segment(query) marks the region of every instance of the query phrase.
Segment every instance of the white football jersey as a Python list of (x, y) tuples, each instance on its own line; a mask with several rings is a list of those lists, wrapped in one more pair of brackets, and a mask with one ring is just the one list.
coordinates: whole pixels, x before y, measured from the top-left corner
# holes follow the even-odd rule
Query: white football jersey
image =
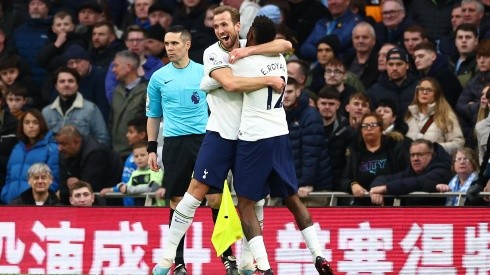
[[(251, 92), (244, 93), (243, 104), (238, 137), (240, 140), (253, 141), (288, 134), (288, 129), (285, 112), (282, 105), (283, 93), (279, 93), (268, 87)], [(272, 56), (254, 55), (249, 57), (239, 60), (234, 64), (230, 64), (234, 75), (246, 77), (271, 76), (281, 76), (287, 82), (287, 72), (286, 61), (282, 55)]]
[[(218, 132), (222, 138), (233, 140), (237, 140), (238, 136), (243, 99), (243, 93), (234, 93), (225, 91), (223, 88), (218, 88), (208, 93), (207, 98), (208, 105), (211, 112), (206, 129), (211, 131)], [(220, 68), (229, 67), (229, 51), (221, 47), (221, 45), (217, 42), (206, 49), (203, 54), (204, 72), (205, 76), (210, 76), (210, 73), (215, 70)], [(240, 46), (245, 48), (246, 40), (240, 40)]]

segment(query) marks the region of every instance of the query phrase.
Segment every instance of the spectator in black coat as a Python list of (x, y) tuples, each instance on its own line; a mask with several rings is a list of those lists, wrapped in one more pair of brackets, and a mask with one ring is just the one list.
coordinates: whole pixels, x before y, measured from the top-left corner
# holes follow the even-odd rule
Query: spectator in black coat
[[(451, 167), (452, 163), (452, 159), (450, 155), (446, 153), (443, 147), (436, 143), (422, 139), (413, 140), (410, 150), (410, 166), (403, 171), (392, 175), (385, 175), (377, 177), (371, 184), (370, 195), (372, 203), (378, 205), (383, 205), (385, 199), (383, 195), (404, 195), (415, 191), (430, 192), (438, 192), (436, 185), (448, 183), (452, 176)], [(409, 198), (401, 200), (403, 205), (445, 205), (446, 198)]]
[[(119, 156), (108, 147), (102, 144), (93, 138), (88, 136), (82, 136), (75, 126), (69, 125), (61, 128), (56, 137), (57, 142), (60, 155), (60, 197), (63, 204), (69, 205), (69, 190), (77, 181), (82, 180), (91, 183), (94, 191), (97, 192), (104, 188), (113, 186), (119, 182), (122, 171)], [(114, 201), (108, 199), (108, 204), (116, 204), (121, 205), (120, 200)]]
[[(332, 190), (332, 177), (330, 163), (324, 136), (322, 119), (317, 109), (308, 105), (309, 99), (307, 94), (301, 92), (299, 83), (293, 79), (289, 79), (285, 90), (283, 103), (286, 111), (286, 117), (288, 124), (289, 132), (295, 165), (296, 174), (299, 184), (299, 188), (298, 193), (300, 197), (306, 197), (309, 193), (313, 191)], [(307, 206), (324, 206), (326, 203), (325, 199), (310, 198), (305, 202)]]

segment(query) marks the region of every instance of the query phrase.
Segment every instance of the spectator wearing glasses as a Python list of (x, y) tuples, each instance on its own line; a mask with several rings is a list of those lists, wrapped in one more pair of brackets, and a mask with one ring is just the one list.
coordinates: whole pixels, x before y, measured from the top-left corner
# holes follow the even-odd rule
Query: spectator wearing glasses
[(449, 154), (453, 154), (464, 145), (464, 138), (456, 115), (443, 95), (441, 87), (436, 79), (429, 77), (425, 77), (419, 81), (415, 89), (416, 93), (405, 117), (405, 121), (407, 122), (409, 129), (406, 136), (414, 140), (419, 139), (424, 139), (439, 143)]
[[(160, 68), (163, 67), (162, 61), (158, 58), (151, 55), (146, 55), (145, 41), (148, 36), (146, 31), (142, 28), (136, 25), (131, 25), (133, 26), (128, 27), (124, 35), (125, 39), (125, 44), (128, 50), (138, 55), (140, 59), (140, 65), (137, 71), (139, 76), (148, 81), (153, 73)], [(114, 61), (110, 66), (106, 76), (105, 83), (106, 94), (108, 102), (112, 102), (113, 93), (118, 83), (115, 73), (113, 71)]]
[(340, 96), (340, 107), (339, 111), (342, 116), (347, 116), (347, 113), (345, 109), (346, 105), (349, 103), (349, 99), (351, 95), (357, 92), (355, 88), (345, 82), (346, 78), (346, 69), (342, 61), (336, 58), (331, 58), (327, 63), (325, 67), (325, 72), (324, 76), (326, 85), (331, 87), (335, 89), (339, 92)]
[[(386, 205), (387, 199), (383, 195), (404, 195), (415, 191), (430, 192), (438, 192), (437, 186), (443, 182), (448, 182), (451, 177), (451, 156), (438, 144), (425, 139), (418, 139), (412, 142), (410, 149), (410, 165), (402, 171), (395, 174), (376, 177), (371, 185), (370, 196), (372, 203), (376, 205)], [(447, 198), (407, 198), (402, 200), (401, 205), (444, 205)]]
[(352, 205), (363, 206), (373, 205), (369, 197), (365, 197), (365, 193), (369, 192), (371, 184), (376, 177), (380, 175), (388, 175), (397, 173), (403, 170), (408, 164), (408, 153), (406, 148), (402, 142), (382, 133), (383, 129), (383, 120), (378, 114), (371, 112), (364, 115), (361, 120), (358, 142), (354, 142), (347, 148), (346, 155), (347, 160), (341, 185), (342, 191), (349, 192), (355, 196), (348, 204)]
[(382, 7), (381, 5), (382, 13), (382, 22), (378, 23), (374, 26), (376, 37), (377, 45), (382, 45), (386, 43), (392, 43), (398, 46), (403, 46), (403, 33), (407, 27), (413, 24), (413, 22), (410, 16), (406, 14), (404, 6), (403, 1), (399, 0), (387, 0), (382, 2)]
[[(457, 174), (446, 184), (441, 183), (436, 185), (437, 191), (442, 192), (461, 192), (466, 193), (469, 187), (478, 179), (479, 167), (478, 158), (476, 152), (472, 149), (467, 147), (463, 147), (465, 148), (458, 149), (456, 153), (453, 158), (452, 170)], [(446, 206), (458, 206), (465, 202), (465, 197), (460, 198), (456, 196), (446, 198)]]

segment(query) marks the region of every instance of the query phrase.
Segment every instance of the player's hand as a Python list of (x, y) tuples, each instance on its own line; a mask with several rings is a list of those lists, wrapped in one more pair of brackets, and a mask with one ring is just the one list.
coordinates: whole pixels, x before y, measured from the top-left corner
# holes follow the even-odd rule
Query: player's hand
[(158, 189), (155, 192), (155, 198), (160, 199), (164, 199), (165, 197), (164, 198), (166, 191), (166, 189), (162, 187)]
[(371, 202), (374, 204), (379, 205), (383, 205), (384, 203), (384, 199), (383, 195), (374, 193), (370, 193)]
[(267, 86), (269, 86), (277, 93), (282, 93), (284, 90), (286, 86), (286, 84), (283, 78), (279, 77), (270, 77), (269, 81), (270, 83), (271, 84)]
[(250, 56), (250, 48), (246, 47), (244, 48), (236, 48), (232, 50), (229, 54), (229, 63), (232, 64), (236, 62), (238, 60), (245, 57)]
[(298, 196), (301, 197), (306, 197), (313, 191), (313, 187), (311, 186), (303, 186), (305, 187), (300, 187), (298, 190)]
[(156, 153), (152, 153), (154, 152), (150, 153), (149, 152), (148, 159), (148, 165), (152, 171), (157, 172), (159, 171), (160, 167), (157, 162), (157, 158)]

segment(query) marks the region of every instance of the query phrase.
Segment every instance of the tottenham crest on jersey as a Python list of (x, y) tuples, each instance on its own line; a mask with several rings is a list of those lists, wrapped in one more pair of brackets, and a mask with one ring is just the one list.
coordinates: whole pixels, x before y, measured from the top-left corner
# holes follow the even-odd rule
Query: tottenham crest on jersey
[(208, 57), (208, 61), (212, 64), (216, 66), (217, 65), (219, 65), (223, 63), (220, 59), (219, 61), (217, 57), (214, 53), (211, 53)]

